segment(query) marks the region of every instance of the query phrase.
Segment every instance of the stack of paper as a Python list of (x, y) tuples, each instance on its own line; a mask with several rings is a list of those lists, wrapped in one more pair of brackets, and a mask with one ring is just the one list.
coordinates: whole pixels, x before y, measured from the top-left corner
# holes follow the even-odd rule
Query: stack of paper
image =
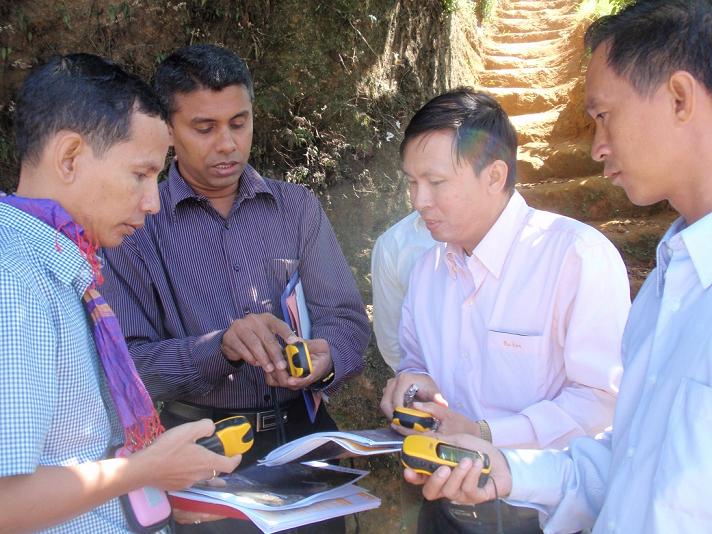
[(377, 508), (380, 504), (380, 500), (354, 484), (369, 472), (316, 462), (302, 464), (292, 464), (274, 467), (260, 466), (251, 466), (222, 477), (217, 481), (221, 486), (215, 487), (216, 480), (210, 484), (199, 484), (185, 491), (171, 492), (171, 501), (175, 508), (197, 512), (209, 513), (226, 517), (248, 518), (264, 532), (270, 533), (357, 512)]
[(389, 428), (382, 429), (341, 432), (337, 431), (314, 433), (285, 444), (271, 451), (265, 458), (261, 459), (259, 463), (266, 466), (273, 466), (282, 465), (294, 461), (323, 460), (399, 452), (402, 447), (403, 437)]
[(209, 513), (225, 517), (247, 518), (265, 533), (269, 534), (350, 514), (378, 508), (381, 503), (380, 499), (355, 485), (341, 487), (340, 496), (332, 495), (331, 499), (320, 500), (310, 505), (274, 511), (251, 509), (244, 507), (235, 507), (221, 500), (205, 495), (189, 492), (172, 492), (170, 497), (174, 507), (192, 510), (198, 512)]

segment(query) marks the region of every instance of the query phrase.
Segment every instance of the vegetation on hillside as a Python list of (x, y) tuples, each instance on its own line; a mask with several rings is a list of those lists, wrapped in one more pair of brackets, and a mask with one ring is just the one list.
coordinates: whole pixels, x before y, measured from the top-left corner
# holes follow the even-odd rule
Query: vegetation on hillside
[(598, 18), (605, 15), (615, 14), (628, 5), (633, 3), (637, 0), (582, 0), (579, 9), (580, 12), (584, 17), (592, 19)]
[[(450, 46), (448, 0), (330, 0), (326, 2), (303, 2), (296, 0), (81, 0), (20, 0), (0, 3), (0, 189), (12, 189), (18, 170), (12, 152), (12, 116), (14, 94), (30, 68), (59, 53), (90, 52), (114, 59), (148, 80), (156, 64), (175, 48), (193, 43), (210, 42), (227, 46), (246, 59), (255, 79), (255, 137), (252, 155), (253, 164), (266, 174), (305, 184), (318, 191), (346, 176), (357, 176), (365, 169), (363, 164), (384, 143), (398, 137), (400, 127), (415, 107), (435, 92), (445, 89)], [(473, 6), (472, 0), (459, 0), (459, 4)]]
[(473, 9), (476, 14), (479, 21), (482, 22), (490, 17), (496, 4), (497, 0), (441, 0), (442, 11), (446, 14), (452, 14), (462, 8), (469, 9)]
[(478, 18), (481, 21), (486, 20), (490, 18), (493, 12), (495, 6), (498, 0), (478, 0), (477, 3), (476, 10)]

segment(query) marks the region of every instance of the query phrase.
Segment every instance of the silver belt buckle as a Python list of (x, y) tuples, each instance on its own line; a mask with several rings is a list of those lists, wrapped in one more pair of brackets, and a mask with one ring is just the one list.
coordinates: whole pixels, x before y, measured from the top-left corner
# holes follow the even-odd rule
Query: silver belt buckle
[[(277, 427), (277, 418), (276, 414), (274, 410), (269, 410), (271, 411), (259, 412), (256, 413), (256, 431), (259, 432), (272, 430)], [(283, 423), (286, 423), (288, 418), (286, 413), (282, 413), (282, 419)]]

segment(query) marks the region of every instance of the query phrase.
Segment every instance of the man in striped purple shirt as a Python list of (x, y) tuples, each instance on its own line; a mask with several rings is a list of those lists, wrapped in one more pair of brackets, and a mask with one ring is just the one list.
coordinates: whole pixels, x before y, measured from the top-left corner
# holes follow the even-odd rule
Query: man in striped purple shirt
[[(161, 209), (117, 249), (106, 252), (107, 271), (104, 293), (120, 320), (136, 365), (153, 399), (165, 402), (161, 418), (167, 426), (206, 416), (217, 419), (236, 413), (247, 414), (256, 430), (255, 448), (242, 461), (247, 464), (278, 445), (278, 415), (288, 440), (313, 432), (337, 427), (321, 405), (313, 424), (306, 414), (302, 389), (315, 389), (329, 395), (364, 368), (363, 356), (370, 334), (362, 300), (330, 224), (317, 199), (303, 186), (265, 179), (248, 164), (253, 128), (251, 77), (244, 62), (229, 50), (210, 45), (196, 45), (177, 50), (159, 65), (153, 84), (170, 113), (169, 127), (176, 156), (165, 181), (159, 185)], [(301, 277), (312, 326), (312, 339), (307, 341), (315, 371), (306, 378), (289, 377), (279, 339), (288, 340), (294, 333), (281, 319), (280, 296), (294, 271)]]

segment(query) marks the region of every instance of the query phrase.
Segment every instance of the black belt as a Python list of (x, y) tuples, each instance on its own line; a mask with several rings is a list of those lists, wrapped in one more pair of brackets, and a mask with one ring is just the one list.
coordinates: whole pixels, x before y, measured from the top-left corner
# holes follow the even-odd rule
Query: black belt
[[(256, 432), (263, 432), (277, 429), (277, 416), (275, 410), (247, 411), (236, 411), (195, 405), (178, 401), (169, 401), (164, 404), (162, 409), (177, 417), (191, 421), (207, 418), (217, 421), (228, 417), (237, 416), (243, 416), (248, 420)], [(289, 418), (289, 412), (290, 408), (295, 407), (299, 401), (294, 401), (280, 406), (280, 410), (283, 423), (287, 423)]]

